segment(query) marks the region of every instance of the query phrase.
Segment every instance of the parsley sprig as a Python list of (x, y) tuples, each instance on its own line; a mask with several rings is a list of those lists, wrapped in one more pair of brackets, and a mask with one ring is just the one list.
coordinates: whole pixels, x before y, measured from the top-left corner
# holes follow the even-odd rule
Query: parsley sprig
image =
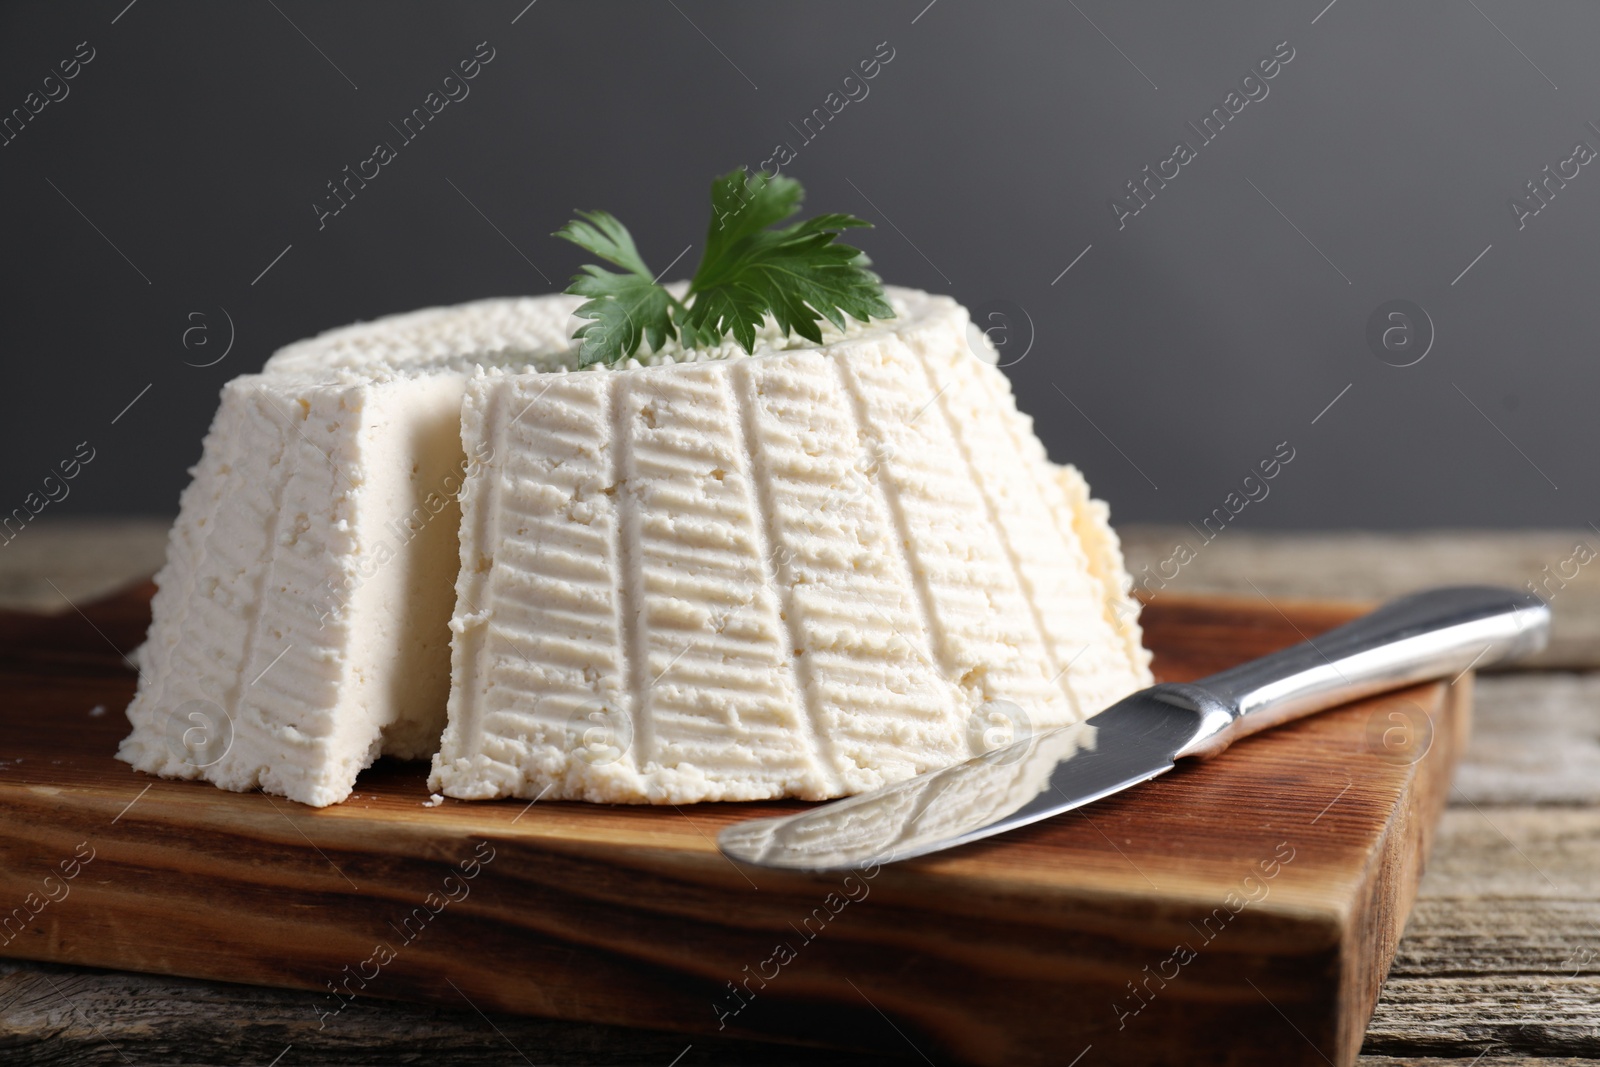
[(582, 211), (556, 234), (620, 269), (621, 273), (588, 263), (566, 291), (589, 298), (574, 314), (588, 321), (573, 334), (580, 341), (579, 366), (616, 363), (634, 354), (644, 342), (653, 350), (675, 337), (686, 347), (711, 347), (730, 335), (748, 353), (754, 349), (756, 332), (770, 314), (784, 334), (794, 333), (815, 343), (821, 342), (820, 319), (844, 329), (846, 315), (861, 321), (894, 317), (864, 252), (836, 241), (843, 229), (870, 228), (870, 223), (849, 214), (829, 213), (772, 230), (799, 210), (804, 188), (795, 179), (759, 173), (751, 177), (742, 167), (712, 182), (712, 216), (702, 258), (681, 301), (656, 282), (625, 226), (606, 211)]

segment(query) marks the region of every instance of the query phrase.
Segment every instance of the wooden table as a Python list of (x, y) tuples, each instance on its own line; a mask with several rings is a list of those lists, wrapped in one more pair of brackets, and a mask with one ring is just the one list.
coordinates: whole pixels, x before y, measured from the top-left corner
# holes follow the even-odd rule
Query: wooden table
[[(1363, 1067), (1600, 1064), (1600, 567), (1574, 563), (1577, 544), (1600, 556), (1596, 532), (1435, 532), (1403, 535), (1259, 534), (1231, 530), (1201, 551), (1163, 590), (1253, 595), (1376, 598), (1431, 584), (1480, 581), (1543, 587), (1557, 618), (1553, 645), (1532, 668), (1479, 679), (1476, 727), (1412, 917), (1367, 1035)], [(253, 987), (0, 961), (0, 1062), (17, 1067), (144, 1064), (508, 1064), (850, 1064), (858, 1061), (832, 1053), (542, 1020), (369, 1001), (347, 1008), (337, 1029), (320, 1030), (302, 995)], [(165, 523), (37, 523), (0, 553), (0, 606), (63, 610), (152, 570), (161, 560)], [(1135, 575), (1169, 557), (1184, 528), (1134, 527), (1123, 531)], [(905, 1063), (924, 1062), (908, 1047)]]

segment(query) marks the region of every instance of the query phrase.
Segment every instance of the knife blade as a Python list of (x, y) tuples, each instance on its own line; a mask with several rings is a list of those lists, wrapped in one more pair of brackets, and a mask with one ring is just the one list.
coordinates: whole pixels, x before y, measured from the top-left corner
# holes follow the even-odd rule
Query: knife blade
[(1179, 760), (1210, 758), (1241, 737), (1365, 696), (1516, 659), (1545, 647), (1550, 611), (1541, 599), (1509, 589), (1464, 585), (1405, 596), (1317, 638), (1191, 683), (1161, 683), (1129, 696), (1084, 721), (1032, 735), (959, 763), (786, 817), (754, 820), (727, 827), (718, 836), (718, 848), (731, 859), (758, 866), (811, 871), (857, 869), (903, 860), (981, 840), (1083, 806), (1172, 770)]

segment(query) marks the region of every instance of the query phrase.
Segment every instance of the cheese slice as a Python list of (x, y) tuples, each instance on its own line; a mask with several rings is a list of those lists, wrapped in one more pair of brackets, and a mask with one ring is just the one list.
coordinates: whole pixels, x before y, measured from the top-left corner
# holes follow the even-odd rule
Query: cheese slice
[(897, 316), (816, 345), (581, 374), (475, 372), (466, 389), (461, 430), (467, 451), (480, 459), (465, 476), (448, 719), (429, 785), (447, 795), (661, 803), (848, 795), (970, 757), (1011, 733), (1071, 724), (1151, 681), (1115, 536), (1075, 470), (1050, 465), (1001, 372), (973, 352), (967, 312), (950, 299), (891, 288)]
[(231, 790), (262, 789), (315, 806), (347, 798), (359, 772), (381, 754), (421, 760), (436, 751), (449, 685), (449, 629), (457, 565), (458, 491), (469, 463), (460, 441), (459, 412), (468, 369), (479, 366), (530, 368), (555, 366), (565, 357), (574, 297), (499, 300), (421, 311), (336, 330), (279, 351), (262, 371), (228, 383), (171, 535), (129, 719), (133, 726), (118, 755), (138, 769), (170, 777), (204, 778)]

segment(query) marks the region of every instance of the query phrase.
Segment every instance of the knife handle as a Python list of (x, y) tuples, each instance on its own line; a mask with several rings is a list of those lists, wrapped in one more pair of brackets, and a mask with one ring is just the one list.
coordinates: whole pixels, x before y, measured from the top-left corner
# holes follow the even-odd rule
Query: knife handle
[(1238, 739), (1300, 717), (1373, 694), (1439, 678), (1453, 678), (1471, 669), (1510, 661), (1544, 648), (1548, 638), (1550, 614), (1547, 604), (1532, 595), (1500, 587), (1466, 586), (1434, 589), (1399, 598), (1362, 617), (1311, 640), (1189, 684), (1159, 685), (1151, 694), (1202, 714), (1206, 726), (1177, 756), (1211, 757)]

